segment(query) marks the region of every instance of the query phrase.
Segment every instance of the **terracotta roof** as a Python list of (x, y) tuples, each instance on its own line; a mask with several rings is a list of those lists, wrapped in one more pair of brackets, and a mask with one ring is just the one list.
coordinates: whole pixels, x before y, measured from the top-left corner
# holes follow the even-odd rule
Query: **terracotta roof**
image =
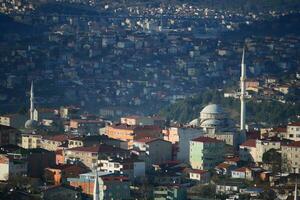
[(203, 174), (207, 173), (209, 171), (197, 169), (192, 169), (191, 168), (190, 173)]
[(272, 131), (273, 132), (278, 132), (283, 133), (287, 132), (287, 127), (275, 127), (277, 128), (273, 128)]
[(147, 143), (145, 144), (149, 143), (159, 140), (161, 140), (167, 142), (169, 142), (160, 138), (139, 138), (141, 139), (136, 139), (135, 142), (143, 143)]
[(75, 122), (84, 124), (84, 123), (88, 124), (92, 124), (105, 123), (101, 120), (97, 120), (87, 119), (71, 119), (70, 122), (73, 122), (71, 121)]
[(196, 138), (191, 141), (193, 141), (207, 143), (216, 143), (221, 142), (223, 141), (214, 138), (206, 137), (201, 136), (201, 137)]
[(292, 142), (287, 144), (283, 144), (282, 146), (295, 147), (300, 148), (300, 141), (294, 141)]
[(222, 169), (220, 168), (226, 169), (230, 167), (231, 166), (233, 165), (226, 163), (221, 163), (215, 167), (220, 169)]
[(240, 161), (240, 158), (236, 156), (237, 157), (229, 157), (225, 158), (225, 161), (228, 162), (236, 162)]
[(124, 176), (104, 176), (100, 178), (105, 182), (106, 181), (119, 181), (117, 182), (128, 181), (129, 180), (128, 177)]
[(44, 136), (43, 139), (45, 140), (49, 140), (61, 142), (66, 141), (69, 139), (74, 137), (75, 136), (64, 134), (59, 134), (61, 135), (48, 136)]
[(289, 123), (288, 126), (300, 126), (300, 122), (291, 122), (293, 123)]
[(232, 171), (239, 172), (247, 172), (245, 171), (250, 170), (250, 169), (246, 167), (242, 167), (234, 170)]
[(250, 139), (246, 141), (242, 144), (240, 146), (252, 147), (256, 147), (256, 140), (254, 139)]
[(152, 129), (157, 130), (159, 129), (160, 131), (160, 127), (159, 126), (151, 125), (136, 125), (120, 124), (114, 124), (109, 127), (111, 127), (117, 129), (135, 130), (143, 130), (143, 129), (147, 130)]

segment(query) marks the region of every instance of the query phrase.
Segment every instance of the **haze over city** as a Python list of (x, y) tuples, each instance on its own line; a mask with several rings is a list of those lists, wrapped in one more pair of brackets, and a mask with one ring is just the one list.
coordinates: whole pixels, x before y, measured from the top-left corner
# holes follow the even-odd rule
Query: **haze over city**
[(300, 199), (298, 183), (300, 170), (300, 31), (300, 2), (293, 0), (203, 0), (119, 0), (113, 1), (83, 0), (0, 0), (0, 200), (41, 200), (75, 199), (90, 200), (133, 200), (138, 199), (171, 200), (279, 200)]

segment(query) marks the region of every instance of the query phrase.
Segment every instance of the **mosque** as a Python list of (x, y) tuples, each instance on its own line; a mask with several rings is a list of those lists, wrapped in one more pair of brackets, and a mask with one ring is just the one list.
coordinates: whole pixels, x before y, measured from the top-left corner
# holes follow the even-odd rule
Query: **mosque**
[(227, 114), (220, 105), (216, 104), (208, 104), (210, 105), (205, 106), (200, 113), (200, 116), (189, 123), (189, 125), (193, 126), (200, 127), (206, 130), (211, 129), (222, 130), (226, 128), (227, 129), (233, 128), (234, 125), (232, 120), (231, 120), (227, 118)]
[(241, 72), (240, 83), (241, 89), (240, 100), (241, 104), (240, 117), (240, 131), (236, 130), (235, 124), (232, 119), (228, 118), (228, 115), (219, 104), (210, 104), (204, 107), (200, 113), (199, 117), (191, 121), (188, 125), (202, 128), (207, 135), (207, 136), (216, 138), (224, 141), (228, 144), (236, 147), (245, 140), (245, 120), (246, 116), (245, 97), (246, 93), (245, 92), (246, 70), (246, 66), (244, 60), (245, 50), (243, 49), (242, 59), (241, 66)]

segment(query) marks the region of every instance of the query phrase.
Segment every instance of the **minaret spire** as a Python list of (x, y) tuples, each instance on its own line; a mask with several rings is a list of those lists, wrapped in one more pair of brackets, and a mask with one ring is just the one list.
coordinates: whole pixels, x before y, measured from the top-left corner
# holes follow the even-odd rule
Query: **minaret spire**
[(245, 89), (246, 71), (246, 66), (244, 62), (245, 52), (245, 48), (244, 46), (243, 51), (241, 65), (241, 73), (240, 82), (241, 92), (240, 99), (241, 103), (240, 124), (240, 130), (243, 131), (245, 130), (245, 122), (246, 114), (245, 97)]
[(98, 170), (96, 169), (94, 184), (93, 199), (94, 200), (98, 200), (100, 199), (99, 184)]
[(34, 116), (34, 95), (33, 80), (31, 83), (30, 99), (30, 120), (33, 120)]
[(298, 198), (297, 185), (297, 178), (296, 180), (295, 187), (294, 196), (294, 200), (298, 200), (298, 199), (297, 196)]

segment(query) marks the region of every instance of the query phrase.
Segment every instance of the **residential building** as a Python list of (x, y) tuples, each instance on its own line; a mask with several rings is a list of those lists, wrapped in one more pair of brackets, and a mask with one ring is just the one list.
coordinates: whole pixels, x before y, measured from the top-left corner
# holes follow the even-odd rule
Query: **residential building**
[(121, 124), (136, 125), (154, 125), (154, 121), (151, 117), (139, 116), (129, 116), (125, 117), (121, 117)]
[(157, 126), (146, 125), (144, 126), (131, 125), (123, 124), (113, 124), (115, 125), (111, 125), (106, 128), (106, 134), (108, 137), (128, 142), (128, 147), (130, 150), (133, 146), (134, 139), (135, 140), (145, 138), (161, 138), (162, 136), (161, 132), (161, 128)]
[(24, 128), (24, 125), (27, 119), (28, 118), (24, 115), (18, 114), (12, 114), (8, 115), (4, 115), (0, 116), (0, 125), (13, 127), (14, 128)]
[(28, 168), (27, 169), (28, 164), (26, 158), (18, 156), (19, 155), (14, 155), (0, 154), (0, 181), (6, 181), (11, 178), (14, 177), (27, 176), (27, 172)]
[(163, 200), (167, 199), (172, 200), (183, 200), (187, 199), (187, 191), (185, 187), (178, 185), (172, 185), (168, 186), (159, 186), (154, 188), (153, 193), (153, 199), (156, 200)]
[(170, 128), (163, 130), (164, 138), (165, 140), (169, 141), (173, 144), (177, 144), (178, 148), (177, 152), (176, 159), (183, 162), (188, 162), (189, 158), (190, 141), (198, 137), (203, 136), (204, 132), (201, 128), (191, 127), (170, 127)]
[(300, 148), (300, 141), (294, 141), (288, 144), (283, 144), (281, 148), (282, 156), (282, 163), (284, 171), (292, 173), (296, 173), (299, 174), (300, 172), (300, 154), (299, 156)]
[(257, 157), (256, 148), (256, 140), (254, 139), (250, 139), (241, 144), (240, 147), (239, 152), (239, 156), (242, 161), (250, 161), (255, 162), (256, 159), (257, 161), (256, 155)]
[(0, 146), (3, 145), (12, 144), (16, 144), (18, 143), (18, 139), (20, 135), (20, 132), (16, 129), (12, 127), (3, 125), (0, 125)]
[(91, 146), (87, 147), (77, 147), (63, 150), (64, 160), (65, 158), (65, 163), (73, 163), (80, 162), (82, 163), (89, 168), (92, 169), (96, 166), (100, 155), (103, 156), (124, 156), (122, 157), (127, 158), (130, 156), (130, 152), (126, 150), (107, 145), (102, 144), (102, 145)]
[[(111, 173), (107, 172), (98, 172), (99, 186), (99, 195), (101, 200), (122, 199), (130, 199), (130, 183), (127, 177), (120, 175), (115, 175)], [(89, 172), (91, 173), (81, 174), (79, 178), (69, 178), (67, 179), (70, 185), (77, 188), (81, 187), (83, 193), (87, 194), (88, 195), (93, 195), (95, 174), (94, 172)]]
[(205, 137), (198, 137), (200, 138), (193, 139), (190, 143), (190, 163), (193, 169), (199, 169), (206, 170), (214, 168), (215, 166), (223, 161), (224, 161), (224, 153), (225, 143), (222, 141), (213, 138)]
[(242, 179), (253, 180), (252, 170), (250, 168), (244, 167), (242, 167), (231, 171), (231, 177), (233, 178)]
[(141, 139), (135, 140), (133, 144), (134, 148), (134, 150), (137, 150), (141, 159), (145, 160), (147, 169), (152, 168), (150, 167), (154, 164), (159, 164), (168, 161), (172, 159), (172, 143), (159, 138), (148, 138), (144, 139)]
[(26, 149), (28, 149), (41, 148), (42, 146), (42, 136), (37, 134), (22, 134), (21, 139), (22, 147)]
[(128, 176), (130, 180), (134, 181), (134, 179), (139, 178), (145, 177), (145, 162), (137, 159), (131, 158), (125, 158), (118, 156), (120, 157), (111, 157), (103, 158), (98, 160), (98, 168), (100, 171), (116, 173), (121, 174)]
[(192, 169), (191, 171), (190, 169), (189, 175), (189, 179), (194, 180), (196, 180), (198, 183), (202, 184), (206, 184), (210, 182), (210, 173), (208, 171), (204, 170), (196, 169)]
[(82, 135), (87, 134), (94, 135), (98, 134), (100, 128), (105, 126), (105, 122), (103, 120), (95, 119), (72, 119), (71, 118), (69, 127), (71, 131), (75, 131), (79, 134)]
[(59, 134), (61, 135), (48, 136), (44, 136), (42, 140), (42, 144), (41, 147), (50, 151), (55, 151), (59, 149), (62, 149), (68, 147), (67, 145), (68, 139), (69, 139), (75, 136), (64, 134)]
[(263, 162), (263, 154), (272, 149), (278, 150), (282, 147), (281, 146), (282, 141), (280, 139), (272, 138), (268, 139), (262, 139), (264, 140), (256, 139), (250, 139), (246, 141), (242, 144), (240, 146), (239, 152), (241, 160), (246, 161), (250, 161), (254, 162), (259, 163)]
[(293, 123), (289, 123), (287, 126), (287, 132), (285, 138), (290, 140), (299, 141), (300, 141), (300, 122), (295, 122)]
[(89, 169), (82, 165), (77, 165), (63, 164), (59, 164), (61, 165), (57, 165), (50, 167), (44, 168), (44, 175), (46, 182), (55, 185), (59, 185), (67, 182), (67, 178), (77, 178), (81, 174), (89, 172)]
[(68, 148), (72, 148), (85, 146), (92, 146), (101, 144), (105, 144), (113, 146), (124, 149), (128, 149), (127, 142), (115, 139), (109, 138), (108, 136), (104, 135), (93, 135), (89, 136), (81, 136), (75, 137), (68, 139)]
[(44, 170), (45, 168), (55, 166), (55, 152), (46, 150), (41, 148), (36, 148), (32, 149), (28, 149), (27, 151), (28, 171), (28, 177), (37, 178), (42, 178), (44, 173)]

